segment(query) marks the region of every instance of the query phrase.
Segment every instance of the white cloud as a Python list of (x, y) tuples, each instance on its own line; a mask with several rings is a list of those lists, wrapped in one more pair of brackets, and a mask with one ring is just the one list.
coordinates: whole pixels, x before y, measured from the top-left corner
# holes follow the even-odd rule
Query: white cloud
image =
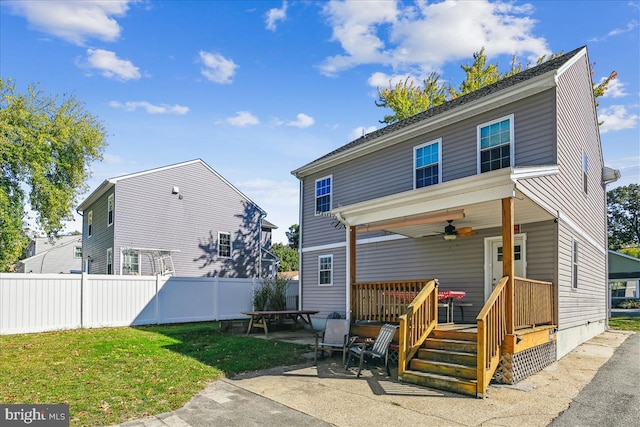
[(233, 126), (243, 127), (252, 125), (256, 125), (260, 123), (257, 117), (247, 111), (240, 111), (236, 113), (236, 116), (230, 117), (225, 121)]
[(141, 75), (138, 67), (134, 66), (131, 61), (118, 58), (114, 52), (100, 49), (87, 49), (87, 63), (80, 66), (82, 66), (99, 70), (102, 75), (108, 78), (112, 78), (125, 81), (135, 79), (139, 79)]
[[(333, 29), (333, 39), (341, 44), (345, 54), (327, 58), (321, 66), (321, 72), (326, 75), (335, 75), (341, 71), (363, 64), (377, 63), (391, 66), (398, 73), (417, 67), (421, 75), (438, 69), (447, 62), (467, 58), (483, 47), (489, 57), (502, 54), (528, 54), (529, 61), (534, 61), (539, 57), (550, 52), (545, 39), (533, 36), (533, 31), (536, 21), (529, 17), (533, 9), (530, 5), (517, 6), (510, 3), (492, 2), (478, 0), (470, 2), (447, 1), (438, 3), (419, 2), (416, 6), (402, 8), (400, 2), (379, 2), (374, 9), (366, 2), (349, 2), (333, 1), (323, 8)], [(387, 42), (383, 41), (385, 34), (389, 34)]]
[(122, 109), (128, 112), (132, 112), (138, 109), (143, 109), (149, 114), (172, 114), (183, 115), (190, 111), (188, 107), (179, 105), (177, 104), (172, 106), (165, 104), (155, 105), (145, 101), (129, 101), (124, 103), (124, 104), (117, 101), (112, 101), (108, 104), (113, 108)]
[[(618, 78), (610, 81), (607, 90), (603, 96), (603, 98), (618, 98), (623, 97), (629, 95), (624, 91), (625, 83), (621, 82)], [(600, 79), (600, 83), (607, 79), (604, 77)]]
[(56, 36), (74, 44), (83, 45), (88, 38), (95, 38), (109, 42), (119, 39), (121, 29), (114, 17), (124, 17), (132, 0), (84, 1), (65, 1), (49, 0), (47, 1), (24, 1), (8, 3), (14, 13), (25, 17), (32, 27), (42, 32)]
[(312, 126), (315, 122), (315, 120), (311, 117), (303, 113), (300, 113), (296, 115), (296, 120), (287, 122), (287, 126), (289, 126), (301, 128), (306, 128)]
[(228, 84), (232, 82), (232, 79), (235, 74), (235, 71), (238, 66), (233, 60), (228, 59), (217, 53), (202, 51), (199, 52), (200, 61), (204, 66), (201, 70), (201, 74), (210, 81), (222, 84)]
[(626, 107), (621, 105), (614, 105), (609, 107), (599, 109), (598, 116), (598, 120), (603, 123), (600, 127), (600, 133), (603, 134), (608, 132), (619, 131), (619, 130), (636, 128), (638, 125), (638, 115), (627, 111)]
[(352, 141), (361, 137), (367, 134), (377, 130), (377, 126), (373, 126), (365, 127), (361, 126), (356, 128), (350, 132), (349, 137), (349, 141)]
[(287, 1), (283, 1), (282, 8), (278, 9), (279, 8), (273, 8), (269, 10), (266, 14), (266, 27), (268, 30), (275, 31), (276, 29), (276, 25), (278, 21), (284, 21), (286, 18), (287, 5)]

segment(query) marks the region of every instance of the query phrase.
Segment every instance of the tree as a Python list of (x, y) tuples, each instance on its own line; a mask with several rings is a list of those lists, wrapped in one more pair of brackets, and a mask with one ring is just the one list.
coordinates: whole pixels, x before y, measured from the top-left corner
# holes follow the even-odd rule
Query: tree
[(46, 94), (36, 86), (29, 86), (27, 93), (18, 93), (13, 79), (0, 79), (0, 271), (6, 271), (18, 260), (27, 240), (23, 231), (25, 214), (24, 206), (27, 201), (36, 215), (35, 221), (50, 238), (57, 235), (63, 227), (63, 222), (72, 218), (72, 209), (77, 202), (77, 197), (87, 188), (85, 182), (90, 175), (89, 166), (91, 162), (102, 158), (102, 153), (106, 145), (106, 132), (102, 124), (93, 116), (84, 110), (84, 105), (74, 96), (61, 98)]
[(295, 249), (296, 251), (299, 247), (299, 225), (297, 224), (293, 224), (293, 225), (289, 227), (289, 231), (285, 233), (287, 237), (289, 247)]
[(640, 184), (629, 184), (631, 185), (615, 188), (607, 192), (607, 205), (609, 248), (613, 250), (619, 250), (623, 248), (632, 248), (640, 246)]
[(281, 243), (277, 243), (271, 246), (270, 251), (276, 255), (280, 258), (280, 263), (278, 267), (278, 272), (293, 271), (298, 271), (299, 267), (299, 258), (297, 249), (294, 249)]
[[(376, 106), (390, 108), (395, 114), (385, 116), (380, 122), (390, 124), (407, 118), (461, 96), (521, 72), (523, 68), (522, 64), (518, 63), (515, 54), (512, 59), (510, 70), (501, 75), (497, 64), (487, 64), (487, 58), (484, 48), (473, 54), (474, 61), (471, 65), (467, 64), (460, 65), (465, 74), (465, 78), (458, 88), (439, 83), (440, 75), (433, 73), (424, 81), (424, 87), (414, 86), (413, 81), (409, 81), (409, 77), (393, 86), (390, 81), (389, 88), (383, 89), (378, 88), (379, 99), (375, 102)], [(604, 94), (608, 88), (609, 83), (617, 77), (615, 70), (600, 84), (593, 83), (593, 93), (596, 100)], [(555, 58), (561, 55), (561, 53), (539, 58), (536, 65)]]

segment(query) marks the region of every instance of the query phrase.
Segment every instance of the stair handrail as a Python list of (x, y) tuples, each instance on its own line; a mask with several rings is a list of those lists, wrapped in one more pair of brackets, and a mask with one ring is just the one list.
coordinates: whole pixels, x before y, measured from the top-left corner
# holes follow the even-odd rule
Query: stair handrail
[(426, 285), (410, 303), (405, 313), (399, 317), (400, 324), (399, 335), (398, 366), (398, 375), (400, 378), (408, 367), (408, 363), (422, 345), (430, 333), (437, 326), (438, 310), (438, 279), (432, 279)]
[(490, 381), (498, 366), (501, 355), (501, 347), (506, 335), (506, 305), (508, 276), (503, 276), (494, 289), (491, 295), (476, 318), (477, 324), (477, 397), (484, 397)]

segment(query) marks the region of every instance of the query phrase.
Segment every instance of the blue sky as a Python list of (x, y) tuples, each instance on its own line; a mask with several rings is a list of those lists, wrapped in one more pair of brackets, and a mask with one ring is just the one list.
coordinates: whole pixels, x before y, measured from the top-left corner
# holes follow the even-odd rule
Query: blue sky
[[(472, 54), (484, 46), (491, 62), (498, 62), (505, 72), (514, 54), (525, 64), (545, 54), (566, 52), (587, 44), (596, 82), (615, 70), (619, 74), (606, 97), (600, 99), (599, 115), (605, 165), (621, 170), (623, 178), (612, 186), (640, 183), (640, 136), (638, 128), (640, 97), (640, 1), (515, 1), (511, 2), (463, 1), (119, 1), (1, 1), (0, 6), (0, 76), (14, 79), (21, 91), (34, 82), (50, 94), (73, 94), (86, 104), (86, 109), (103, 122), (109, 135), (103, 161), (91, 165), (93, 175), (88, 184), (91, 192), (107, 178), (200, 158), (268, 212), (267, 219), (279, 226), (273, 240), (286, 243), (285, 231), (298, 221), (298, 181), (289, 172), (364, 134), (383, 126), (378, 122), (390, 111), (375, 106), (376, 88), (409, 76), (419, 82), (433, 70), (442, 74), (442, 79), (458, 86), (462, 79), (460, 64), (472, 62)], [(82, 229), (77, 222), (68, 224), (69, 231)]]

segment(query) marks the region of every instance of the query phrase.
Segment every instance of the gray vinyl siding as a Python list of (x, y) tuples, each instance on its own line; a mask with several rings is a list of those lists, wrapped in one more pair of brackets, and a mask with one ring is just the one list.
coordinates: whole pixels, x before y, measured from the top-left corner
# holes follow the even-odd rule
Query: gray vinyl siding
[[(302, 254), (302, 262), (304, 266), (302, 273), (302, 309), (309, 310), (319, 310), (319, 313), (313, 318), (322, 319), (326, 319), (328, 313), (337, 312), (344, 316), (346, 315), (346, 288), (347, 284), (346, 273), (346, 249), (342, 247), (325, 250), (306, 252)], [(333, 255), (333, 286), (319, 286), (318, 269), (318, 256)]]
[(344, 230), (334, 229), (331, 218), (314, 216), (315, 206), (315, 179), (332, 174), (332, 207), (343, 206), (413, 189), (413, 150), (416, 146), (442, 137), (442, 172), (443, 182), (449, 181), (477, 174), (477, 125), (514, 113), (515, 162), (517, 166), (551, 165), (556, 163), (554, 114), (555, 110), (554, 90), (550, 89), (522, 101), (502, 106), (449, 126), (429, 132), (421, 137), (402, 142), (304, 178), (302, 204), (303, 225), (302, 230), (302, 248), (344, 241)]
[(75, 248), (82, 246), (81, 236), (74, 236), (73, 238), (60, 243), (58, 246), (45, 246), (45, 252), (41, 252), (35, 256), (22, 260), (19, 264), (18, 272), (25, 273), (67, 273), (80, 271), (82, 268), (82, 258), (75, 258)]
[[(114, 224), (111, 226), (107, 226), (107, 202), (109, 194), (114, 194), (115, 203), (117, 204), (117, 196), (115, 196), (115, 188), (112, 188), (101, 197), (83, 212), (83, 260), (90, 256), (91, 261), (90, 274), (107, 274), (107, 249), (113, 247), (114, 237), (114, 231), (117, 220), (117, 206), (114, 210)], [(88, 237), (88, 213), (93, 210), (92, 236)], [(116, 253), (114, 249), (114, 273), (115, 271)]]
[[(258, 209), (201, 163), (191, 163), (117, 181), (116, 208), (116, 231), (114, 256), (117, 260), (116, 272), (120, 271), (120, 248), (130, 247), (177, 250), (172, 256), (176, 275), (186, 276), (257, 277), (259, 273), (259, 260), (261, 232)], [(232, 258), (218, 258), (218, 232), (230, 233), (232, 245)], [(141, 258), (142, 274), (151, 274), (151, 267), (144, 254)], [(179, 194), (171, 194), (174, 186), (179, 187)]]
[[(560, 330), (568, 329), (573, 327), (586, 325), (592, 322), (600, 322), (605, 320), (607, 308), (607, 296), (608, 288), (605, 265), (602, 261), (603, 253), (560, 221), (559, 228), (558, 248), (559, 258), (558, 301), (559, 305), (558, 326)], [(574, 239), (578, 241), (579, 248), (578, 253), (578, 285), (575, 290), (572, 286), (572, 259)]]
[[(122, 248), (141, 248), (174, 250), (172, 257), (176, 275), (185, 276), (258, 277), (260, 270), (260, 245), (261, 239), (260, 210), (225, 181), (200, 162), (189, 162), (184, 164), (117, 179), (114, 187), (103, 195), (83, 212), (83, 238), (85, 254), (93, 259), (91, 274), (106, 274), (106, 248), (113, 247), (114, 274), (120, 274)], [(230, 233), (232, 245), (232, 258), (218, 258), (218, 232)], [(107, 198), (112, 192), (115, 196), (114, 224), (107, 228)], [(142, 275), (153, 274), (150, 257), (142, 253), (139, 258)], [(93, 210), (93, 236), (88, 238), (87, 219), (89, 210)], [(173, 187), (179, 187), (179, 194), (172, 194)]]

